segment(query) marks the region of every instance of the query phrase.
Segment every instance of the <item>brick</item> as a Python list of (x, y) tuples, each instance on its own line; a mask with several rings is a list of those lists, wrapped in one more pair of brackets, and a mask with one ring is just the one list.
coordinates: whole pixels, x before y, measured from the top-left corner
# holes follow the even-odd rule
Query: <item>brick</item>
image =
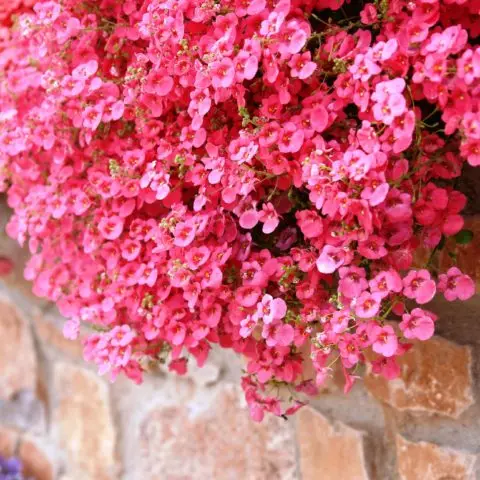
[(35, 480), (54, 480), (54, 468), (52, 463), (47, 454), (40, 445), (41, 441), (28, 435), (22, 438), (17, 456), (22, 460), (23, 468), (23, 473), (25, 477), (30, 477), (35, 478)]
[(223, 385), (215, 397), (202, 406), (202, 412), (193, 416), (186, 405), (164, 406), (153, 407), (139, 424), (138, 433), (138, 449), (131, 461), (138, 468), (126, 476), (132, 480), (157, 480), (161, 479), (176, 480), (235, 479), (256, 480), (296, 480), (295, 446), (293, 431), (291, 423), (272, 416), (267, 416), (261, 424), (252, 423), (242, 401), (242, 394), (237, 388), (230, 385)]
[(7, 428), (0, 426), (0, 455), (4, 457), (9, 457), (14, 455), (18, 441), (19, 436), (17, 431)]
[(474, 471), (475, 467), (476, 457), (472, 455), (452, 449), (444, 448), (434, 444), (425, 442), (420, 442), (416, 443), (408, 441), (398, 434), (396, 440), (398, 473), (401, 480), (475, 480), (475, 475)]
[(114, 478), (115, 433), (110, 405), (109, 392), (104, 382), (94, 373), (82, 368), (61, 362), (54, 365), (54, 386), (55, 396), (53, 414), (54, 435), (58, 445), (62, 446), (66, 454), (67, 473), (77, 480), (110, 480)]
[(469, 347), (457, 345), (439, 337), (434, 337), (428, 341), (416, 343), (410, 351), (398, 360), (401, 367), (401, 376), (394, 380), (389, 381), (370, 372), (365, 378), (365, 385), (375, 398), (392, 406), (399, 410), (406, 410), (439, 414), (451, 417), (457, 418), (474, 403), (472, 388), (471, 366), (472, 362), (471, 352)]
[(6, 400), (11, 398), (14, 394), (22, 390), (27, 389), (34, 390), (36, 386), (37, 368), (36, 356), (32, 336), (28, 322), (22, 317), (14, 306), (4, 299), (0, 297), (0, 337), (2, 340), (2, 345), (0, 349), (0, 399)]
[(303, 480), (333, 479), (352, 480), (365, 480), (369, 478), (365, 462), (363, 442), (363, 434), (360, 432), (340, 423), (331, 424), (325, 417), (310, 407), (305, 407), (297, 413), (297, 436), (299, 448), (301, 474)]

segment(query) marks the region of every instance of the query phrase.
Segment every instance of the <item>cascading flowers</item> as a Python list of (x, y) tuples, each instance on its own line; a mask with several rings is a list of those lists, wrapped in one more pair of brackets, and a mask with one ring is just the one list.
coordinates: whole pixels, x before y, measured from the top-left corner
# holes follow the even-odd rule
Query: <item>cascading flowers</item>
[[(27, 245), (32, 255), (25, 272), (36, 294), (56, 302), (66, 320), (65, 335), (75, 339), (83, 322), (98, 330), (85, 340), (85, 357), (114, 378), (122, 372), (138, 383), (147, 364), (167, 361), (170, 369), (183, 374), (192, 356), (202, 366), (213, 344), (233, 350), (248, 359), (242, 383), (253, 419), (262, 420), (265, 411), (288, 416), (303, 404), (303, 394), (314, 394), (329, 375), (333, 362), (342, 366), (347, 392), (362, 365), (369, 362), (373, 371), (390, 379), (400, 374), (397, 359), (411, 347), (411, 340), (428, 340), (433, 334), (437, 317), (424, 307), (440, 291), (449, 300), (465, 300), (474, 294), (474, 282), (455, 267), (439, 273), (430, 262), (418, 266), (413, 261), (419, 247), (431, 249), (433, 260), (448, 237), (469, 238), (461, 213), (468, 199), (453, 187), (465, 164), (480, 165), (480, 0), (354, 0), (71, 0), (24, 2), (17, 0), (2, 8), (0, 39), (0, 186), (14, 212), (7, 229), (10, 236)], [(276, 394), (288, 386), (289, 399)]]

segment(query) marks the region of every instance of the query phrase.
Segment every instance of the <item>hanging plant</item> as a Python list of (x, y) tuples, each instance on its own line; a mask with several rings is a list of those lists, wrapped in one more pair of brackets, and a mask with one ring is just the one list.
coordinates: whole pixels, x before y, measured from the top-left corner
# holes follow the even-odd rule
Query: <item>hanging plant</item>
[[(473, 240), (461, 214), (468, 198), (454, 188), (465, 164), (480, 165), (480, 2), (476, 0), (383, 0), (374, 2), (334, 0), (165, 0), (89, 1), (65, 0), (36, 2), (30, 12), (24, 2), (10, 2), (0, 37), (0, 184), (13, 211), (6, 231), (32, 252), (24, 276), (33, 282), (34, 293), (55, 302), (66, 319), (65, 336), (76, 339), (82, 322), (97, 329), (85, 341), (85, 357), (113, 379), (121, 373), (140, 383), (146, 365), (165, 361), (171, 370), (185, 374), (190, 357), (203, 365), (213, 344), (232, 350), (248, 359), (242, 383), (253, 419), (262, 420), (265, 410), (281, 416), (293, 413), (329, 377), (333, 362), (341, 364), (348, 392), (362, 364), (369, 362), (374, 372), (390, 379), (400, 374), (397, 359), (411, 347), (411, 340), (427, 341), (434, 333), (437, 317), (425, 307), (439, 291), (449, 300), (466, 300), (474, 294), (474, 282), (455, 267), (438, 272), (435, 261), (450, 236), (462, 245)], [(430, 249), (431, 256), (423, 265), (413, 263), (420, 248)], [(314, 375), (307, 376), (305, 351), (313, 363)], [(285, 386), (291, 393), (288, 399), (277, 395)]]

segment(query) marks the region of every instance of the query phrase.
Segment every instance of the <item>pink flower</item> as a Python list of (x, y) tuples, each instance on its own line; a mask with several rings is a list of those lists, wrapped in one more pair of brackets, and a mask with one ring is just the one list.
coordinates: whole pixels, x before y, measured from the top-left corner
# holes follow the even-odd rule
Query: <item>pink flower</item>
[(371, 25), (377, 22), (378, 20), (377, 11), (374, 5), (372, 4), (366, 4), (360, 15), (360, 17), (363, 23), (367, 25)]
[(380, 374), (390, 381), (400, 376), (401, 371), (395, 357), (382, 357), (377, 359), (372, 362), (372, 369), (373, 373)]
[(338, 345), (341, 357), (342, 357), (343, 361), (347, 362), (347, 367), (349, 368), (354, 365), (360, 360), (360, 356), (361, 352), (357, 343), (355, 336), (348, 333), (344, 333)]
[(241, 305), (245, 307), (250, 307), (254, 306), (257, 302), (261, 294), (261, 289), (257, 287), (244, 286), (238, 288), (235, 294), (235, 298), (237, 302)]
[(245, 229), (252, 229), (258, 223), (260, 214), (255, 210), (253, 209), (243, 212), (240, 217), (239, 222), (240, 226)]
[(103, 114), (103, 108), (101, 104), (96, 106), (90, 106), (85, 109), (83, 116), (84, 120), (83, 121), (83, 126), (91, 130), (96, 130), (100, 124)]
[[(113, 380), (121, 373), (140, 383), (143, 363), (166, 361), (169, 369), (185, 375), (191, 358), (203, 366), (213, 345), (230, 350), (248, 359), (242, 386), (252, 417), (260, 421), (267, 412), (279, 416), (292, 414), (304, 403), (294, 396), (299, 391), (312, 394), (331, 374), (330, 364), (340, 361), (347, 393), (354, 385), (356, 365), (370, 364), (373, 371), (391, 380), (401, 372), (396, 359), (414, 345), (400, 342), (388, 322), (390, 313), (401, 318), (398, 333), (404, 341), (429, 339), (434, 333), (435, 315), (419, 307), (432, 299), (438, 286), (448, 300), (466, 300), (474, 294), (475, 282), (455, 267), (435, 278), (433, 266), (412, 270), (424, 246), (432, 251), (463, 228), (467, 197), (456, 189), (457, 178), (464, 173), (463, 164), (480, 165), (480, 27), (479, 0), (368, 1), (336, 0), (242, 0), (204, 2), (137, 0), (91, 2), (95, 9), (80, 9), (74, 0), (13, 0), (0, 6), (0, 188), (11, 210), (6, 232), (32, 253), (25, 271), (35, 294), (56, 303), (65, 320), (65, 335), (77, 338), (84, 322), (99, 328), (84, 341), (85, 357)], [(283, 385), (292, 395), (280, 399), (275, 386)], [(319, 19), (326, 11), (331, 18), (330, 27)], [(350, 19), (344, 24), (341, 9), (346, 5)], [(12, 269), (5, 260), (4, 275)]]
[(373, 351), (382, 355), (386, 357), (392, 357), (396, 353), (398, 346), (398, 340), (396, 334), (391, 326), (380, 327), (379, 325), (374, 325), (370, 332), (370, 335), (374, 340), (372, 347)]
[(451, 267), (446, 274), (441, 274), (439, 277), (438, 289), (442, 292), (448, 301), (452, 301), (458, 299), (463, 300), (467, 300), (475, 294), (475, 285), (473, 281), (469, 276), (465, 275), (456, 267)]
[(292, 77), (297, 77), (300, 79), (305, 79), (311, 76), (316, 69), (317, 65), (311, 61), (311, 53), (308, 51), (302, 54), (297, 54), (293, 55), (288, 65), (291, 67), (291, 73)]
[(193, 247), (188, 250), (185, 255), (187, 262), (188, 267), (193, 270), (197, 270), (207, 262), (210, 256), (210, 251), (208, 247), (204, 246), (198, 247)]
[(259, 318), (262, 318), (264, 323), (268, 324), (274, 322), (274, 321), (283, 319), (285, 317), (287, 310), (287, 306), (284, 300), (280, 298), (273, 298), (271, 295), (267, 294), (263, 296), (261, 302), (257, 306), (257, 314)]
[(382, 299), (381, 295), (377, 293), (371, 293), (364, 291), (355, 301), (355, 312), (358, 317), (363, 318), (371, 318), (375, 316), (378, 312), (380, 308), (380, 304)]
[(348, 327), (349, 323), (353, 318), (351, 312), (347, 310), (343, 310), (341, 311), (335, 311), (332, 315), (330, 322), (333, 332), (338, 333), (343, 333), (346, 329)]
[(152, 70), (147, 77), (144, 89), (146, 93), (157, 95), (162, 97), (168, 95), (171, 91), (173, 87), (174, 83), (172, 78), (165, 73), (167, 72), (160, 70)]
[(264, 224), (262, 229), (263, 233), (268, 234), (272, 233), (277, 227), (279, 223), (279, 217), (275, 209), (271, 203), (263, 204), (262, 210), (258, 216), (258, 219)]
[(323, 132), (326, 128), (329, 122), (329, 116), (327, 110), (322, 106), (318, 104), (310, 113), (310, 123), (312, 127), (319, 133)]
[(193, 242), (195, 238), (196, 230), (195, 226), (189, 223), (181, 222), (176, 225), (174, 233), (174, 244), (180, 247), (185, 247), (189, 245)]
[(105, 239), (112, 240), (119, 238), (122, 233), (124, 226), (124, 221), (121, 217), (117, 216), (111, 216), (109, 217), (104, 217), (99, 221), (98, 228), (100, 232)]
[(255, 314), (251, 315), (249, 315), (240, 322), (241, 327), (239, 333), (242, 338), (246, 338), (250, 336), (257, 325), (258, 323), (258, 316)]
[(416, 301), (420, 304), (428, 303), (434, 296), (436, 292), (436, 287), (435, 283), (431, 278), (430, 274), (427, 270), (423, 269), (417, 271), (411, 270), (403, 280), (404, 289), (403, 292), (406, 297), (417, 300)]
[(368, 283), (366, 279), (366, 273), (364, 269), (358, 267), (352, 266), (350, 267), (341, 267), (339, 270), (340, 279), (339, 284), (339, 291), (347, 297), (352, 299), (359, 296), (368, 286)]
[(266, 340), (266, 344), (271, 347), (279, 346), (282, 347), (286, 347), (292, 344), (294, 337), (294, 329), (292, 325), (279, 322), (277, 323), (269, 324), (265, 324), (263, 330), (262, 334)]
[(219, 62), (215, 62), (211, 68), (212, 84), (214, 88), (227, 88), (232, 85), (234, 80), (235, 72), (234, 66), (232, 60), (226, 58)]
[(363, 242), (359, 242), (358, 248), (358, 252), (366, 258), (373, 260), (381, 258), (387, 255), (387, 251), (384, 246), (385, 240), (380, 237), (375, 235), (371, 235), (367, 240)]
[(323, 223), (321, 218), (318, 213), (312, 210), (303, 210), (295, 212), (296, 219), (298, 220), (298, 224), (304, 236), (309, 239), (319, 237), (323, 234)]
[(432, 313), (418, 308), (412, 310), (411, 314), (404, 314), (402, 317), (402, 322), (398, 325), (407, 339), (416, 339), (424, 341), (432, 337), (434, 332), (434, 321), (436, 318)]
[(178, 375), (182, 375), (186, 374), (187, 370), (187, 359), (185, 358), (179, 358), (181, 359), (176, 359), (171, 361), (168, 366), (169, 371), (171, 371), (177, 373)]
[(297, 128), (295, 124), (291, 122), (286, 122), (283, 126), (280, 136), (278, 146), (279, 150), (283, 153), (293, 153), (298, 152), (301, 148), (303, 144), (304, 140), (304, 134), (303, 130)]
[(330, 245), (326, 245), (322, 250), (322, 252), (317, 260), (316, 264), (318, 269), (322, 273), (332, 273), (344, 264), (346, 255), (344, 250)]

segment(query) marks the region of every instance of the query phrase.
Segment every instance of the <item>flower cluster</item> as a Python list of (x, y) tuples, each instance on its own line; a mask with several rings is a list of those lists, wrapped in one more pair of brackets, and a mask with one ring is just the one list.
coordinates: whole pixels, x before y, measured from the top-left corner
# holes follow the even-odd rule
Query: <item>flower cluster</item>
[[(32, 255), (25, 272), (36, 294), (54, 301), (66, 318), (65, 336), (76, 338), (83, 323), (97, 330), (85, 340), (85, 357), (114, 378), (121, 372), (139, 383), (150, 363), (167, 362), (171, 370), (184, 374), (192, 357), (202, 366), (213, 344), (237, 352), (248, 360), (242, 384), (253, 418), (261, 421), (265, 412), (289, 416), (328, 379), (333, 363), (341, 364), (348, 392), (362, 365), (369, 363), (374, 372), (392, 379), (400, 373), (397, 359), (411, 347), (411, 340), (428, 340), (433, 334), (437, 317), (424, 307), (440, 291), (449, 300), (465, 300), (474, 294), (474, 282), (455, 267), (440, 273), (433, 262), (449, 236), (465, 237), (461, 212), (468, 199), (453, 187), (465, 163), (480, 166), (480, 1), (476, 0), (128, 0), (36, 1), (32, 11), (11, 17), (13, 26), (0, 32), (0, 184), (14, 212), (6, 231), (22, 244), (26, 242)], [(432, 251), (429, 261), (419, 265), (414, 256), (420, 247)], [(285, 386), (292, 396), (277, 395)]]
[(23, 480), (24, 478), (21, 472), (22, 468), (21, 462), (16, 458), (5, 458), (0, 455), (0, 480)]

